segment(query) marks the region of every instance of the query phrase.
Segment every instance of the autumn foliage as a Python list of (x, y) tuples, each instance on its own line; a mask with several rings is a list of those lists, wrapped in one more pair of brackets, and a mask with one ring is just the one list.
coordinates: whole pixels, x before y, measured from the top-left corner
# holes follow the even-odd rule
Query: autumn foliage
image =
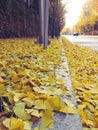
[(83, 6), (83, 8), (80, 16), (79, 21), (75, 26), (74, 29), (78, 31), (82, 34), (94, 35), (98, 35), (98, 0), (87, 0)]
[[(31, 130), (32, 125), (34, 130), (38, 130), (53, 129), (55, 120), (54, 117), (55, 112), (67, 113), (72, 114), (77, 114), (78, 110), (75, 108), (73, 103), (65, 98), (61, 99), (62, 96), (67, 97), (63, 95), (69, 95), (70, 97), (70, 93), (64, 85), (64, 84), (61, 78), (56, 77), (55, 70), (60, 67), (62, 51), (62, 46), (59, 41), (55, 40), (57, 39), (51, 41), (51, 45), (49, 45), (47, 50), (43, 50), (43, 46), (38, 44), (34, 44), (34, 39), (8, 39), (4, 40), (0, 40), (0, 129), (6, 130), (10, 129), (11, 130)], [(40, 126), (36, 126), (32, 124), (36, 121), (40, 121)]]
[[(98, 128), (98, 52), (93, 50), (89, 48), (76, 45), (71, 44), (70, 42), (64, 39), (63, 38), (64, 48), (67, 55), (69, 65), (72, 79), (72, 83), (75, 91), (78, 104), (78, 107), (79, 111), (82, 121), (84, 130), (90, 130), (88, 129), (94, 130), (92, 129), (97, 130)], [(97, 129), (94, 129), (95, 128)]]

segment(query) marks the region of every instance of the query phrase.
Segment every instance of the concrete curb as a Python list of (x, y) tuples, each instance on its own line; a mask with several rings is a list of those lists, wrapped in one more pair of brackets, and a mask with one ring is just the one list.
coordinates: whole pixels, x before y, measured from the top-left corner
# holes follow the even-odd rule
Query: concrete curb
[[(54, 115), (56, 121), (54, 126), (54, 130), (82, 130), (82, 125), (80, 117), (80, 116), (79, 114), (75, 114), (77, 115), (70, 114), (56, 113), (55, 116)], [(65, 95), (68, 100), (72, 101), (72, 104), (73, 102), (75, 108), (77, 107), (77, 103), (74, 92), (72, 85), (70, 74), (67, 61), (66, 55), (64, 51), (64, 49), (62, 49), (62, 55), (61, 59), (62, 61), (61, 65), (59, 69), (56, 69), (56, 76), (60, 78), (62, 78), (62, 79), (64, 83), (65, 87), (67, 87), (67, 89), (68, 89), (70, 93), (70, 97), (68, 97)]]

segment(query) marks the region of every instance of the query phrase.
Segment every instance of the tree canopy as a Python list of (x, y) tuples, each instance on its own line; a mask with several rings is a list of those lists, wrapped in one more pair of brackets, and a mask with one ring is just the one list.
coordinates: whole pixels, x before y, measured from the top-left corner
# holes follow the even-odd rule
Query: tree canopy
[(98, 0), (87, 0), (84, 5), (83, 8), (80, 18), (79, 22), (76, 24), (75, 29), (80, 31), (80, 33), (85, 34), (98, 35)]
[[(0, 38), (13, 37), (33, 37), (38, 36), (39, 32), (39, 8), (38, 4), (39, 0), (0, 0)], [(49, 35), (53, 37), (55, 36), (59, 36), (60, 34), (61, 29), (63, 28), (65, 19), (64, 18), (65, 12), (65, 8), (62, 4), (61, 0), (50, 0), (49, 5)]]

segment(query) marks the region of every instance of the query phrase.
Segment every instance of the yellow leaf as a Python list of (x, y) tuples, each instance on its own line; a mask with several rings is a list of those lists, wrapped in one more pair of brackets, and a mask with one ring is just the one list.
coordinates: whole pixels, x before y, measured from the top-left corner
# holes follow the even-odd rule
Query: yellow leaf
[(21, 85), (15, 84), (10, 87), (16, 90), (19, 90), (23, 87)]
[(31, 130), (32, 125), (33, 123), (29, 121), (24, 121), (24, 130)]
[(3, 125), (7, 127), (8, 128), (10, 128), (10, 120), (11, 119), (7, 118), (3, 121)]
[(54, 95), (60, 96), (63, 95), (63, 91), (60, 89), (56, 88), (55, 90), (54, 88), (53, 94), (54, 92), (53, 96)]
[(0, 92), (2, 92), (6, 90), (4, 85), (2, 84), (0, 84)]
[(44, 94), (40, 94), (38, 97), (38, 98), (43, 99), (43, 100), (48, 99), (48, 95)]
[(35, 86), (37, 87), (33, 87), (33, 90), (36, 92), (41, 93), (42, 91), (39, 87)]
[(41, 83), (40, 79), (37, 79), (33, 82), (37, 85), (40, 86), (41, 84)]
[(67, 107), (64, 105), (62, 105), (59, 111), (63, 113), (67, 113)]
[(53, 113), (51, 109), (46, 109), (41, 120), (41, 127), (42, 127), (45, 128), (43, 127), (53, 129), (54, 126)]
[(48, 99), (48, 101), (51, 105), (53, 108), (53, 109), (57, 110), (60, 109), (61, 105), (60, 98), (58, 97), (52, 97)]
[(24, 110), (25, 108), (25, 103), (21, 102), (19, 102), (15, 104), (14, 108), (13, 108), (16, 115), (17, 116), (21, 119), (23, 120), (27, 120), (31, 118), (30, 117), (28, 113)]
[(89, 126), (94, 127), (94, 122), (90, 120), (86, 120), (86, 124)]
[(28, 98), (32, 99), (33, 101), (35, 98), (35, 96), (33, 92), (28, 92), (30, 93), (27, 93)]
[(20, 81), (20, 77), (16, 74), (13, 74), (12, 77), (11, 77), (13, 82), (17, 82)]
[(23, 128), (24, 124), (21, 120), (17, 120), (16, 118), (11, 117), (10, 122), (10, 129)]
[[(98, 128), (98, 115), (96, 114), (94, 121), (94, 127), (97, 128)], [(97, 113), (98, 113), (98, 112), (97, 111)]]
[(24, 103), (29, 107), (32, 107), (34, 105), (34, 101), (32, 99), (28, 98), (24, 98), (21, 100), (25, 102)]
[(15, 117), (10, 117), (12, 118), (8, 118), (3, 121), (4, 126), (5, 126), (11, 130), (19, 128), (21, 128), (21, 130), (23, 130), (24, 126), (24, 124), (22, 120), (14, 118)]
[(39, 128), (37, 127), (35, 127), (34, 130), (39, 130)]
[(4, 81), (0, 76), (0, 83), (3, 83)]
[(40, 116), (40, 114), (38, 110), (34, 109), (33, 109), (32, 113), (30, 114), (39, 118)]
[(44, 101), (42, 100), (35, 100), (35, 108), (38, 109), (45, 109), (44, 106)]
[(46, 66), (47, 67), (43, 67), (42, 70), (42, 71), (46, 71), (46, 72), (50, 70), (50, 68)]
[(74, 114), (79, 114), (79, 112), (77, 108), (72, 108), (68, 107), (67, 109), (67, 113)]
[(17, 102), (21, 99), (27, 96), (25, 95), (27, 94), (21, 93), (14, 93), (14, 101)]
[(48, 99), (46, 100), (44, 100), (44, 105), (43, 103), (44, 109), (49, 109), (49, 108), (53, 109), (52, 105), (49, 103)]
[(56, 83), (61, 85), (65, 83), (63, 81), (62, 78), (58, 78), (56, 82)]

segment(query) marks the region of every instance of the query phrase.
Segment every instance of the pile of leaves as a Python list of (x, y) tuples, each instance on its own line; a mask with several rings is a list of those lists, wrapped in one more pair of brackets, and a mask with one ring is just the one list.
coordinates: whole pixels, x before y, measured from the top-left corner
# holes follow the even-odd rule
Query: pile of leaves
[(83, 124), (84, 128), (84, 130), (87, 130), (87, 128), (93, 130), (98, 129), (98, 51), (95, 51), (89, 48), (80, 46), (73, 44), (72, 44), (64, 38), (63, 39), (64, 49), (66, 53), (68, 60), (68, 62), (70, 69), (72, 79), (72, 83), (75, 90), (76, 96), (78, 103), (79, 109)]
[(61, 62), (62, 48), (60, 42), (56, 40), (52, 40), (50, 45), (49, 45), (47, 50), (43, 50), (43, 45), (35, 44), (33, 39), (7, 39), (5, 40), (0, 40), (0, 130), (31, 130), (32, 124), (38, 120), (40, 120), (40, 125), (32, 129), (37, 130), (44, 130), (53, 129), (54, 127), (54, 120), (53, 116), (55, 111), (57, 111), (65, 113), (75, 113), (74, 109), (69, 109), (70, 102), (69, 102), (65, 99), (61, 100), (61, 96), (68, 94), (68, 90), (66, 89), (62, 80), (62, 79), (56, 77), (55, 73), (55, 69), (59, 67)]

